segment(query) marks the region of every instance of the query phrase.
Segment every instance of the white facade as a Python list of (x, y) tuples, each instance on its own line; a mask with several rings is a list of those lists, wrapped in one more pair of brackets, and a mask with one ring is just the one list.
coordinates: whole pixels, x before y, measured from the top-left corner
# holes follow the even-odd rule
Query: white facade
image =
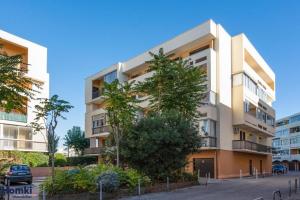
[(300, 161), (300, 113), (296, 113), (296, 114), (277, 120), (276, 125), (276, 129), (275, 136), (273, 139), (273, 147), (275, 148), (276, 152), (277, 153), (273, 155), (273, 161)]
[[(38, 100), (30, 100), (28, 102), (26, 115), (15, 112), (7, 113), (0, 111), (0, 150), (11, 150), (30, 151), (47, 152), (47, 142), (45, 132), (39, 133), (33, 133), (29, 125), (35, 119), (34, 108), (37, 103), (38, 105)], [(35, 98), (49, 98), (49, 75), (47, 71), (47, 48), (31, 42), (1, 30), (0, 31), (0, 43), (2, 47), (1, 51), (8, 55), (23, 55), (23, 62), (28, 63), (27, 67), (28, 71), (27, 76), (41, 83), (41, 89), (32, 88), (39, 91), (35, 96)]]

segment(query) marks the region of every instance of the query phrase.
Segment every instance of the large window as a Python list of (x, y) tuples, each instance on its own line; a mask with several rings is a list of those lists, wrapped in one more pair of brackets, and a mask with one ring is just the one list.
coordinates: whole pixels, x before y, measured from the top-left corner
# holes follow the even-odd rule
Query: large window
[(300, 126), (298, 126), (290, 128), (290, 133), (295, 133), (300, 132)]
[(255, 105), (251, 103), (247, 100), (245, 100), (244, 105), (244, 112), (249, 114), (254, 117), (255, 117), (266, 124), (274, 127), (275, 123), (275, 119), (271, 116), (269, 115), (261, 109), (256, 107)]
[(113, 71), (109, 73), (104, 76), (104, 81), (108, 83), (112, 83), (113, 81), (117, 79), (117, 71)]
[(248, 75), (244, 74), (244, 83), (245, 87), (249, 89), (249, 90), (255, 94), (257, 94), (257, 85)]
[(275, 132), (275, 136), (278, 137), (285, 137), (289, 136), (289, 129), (282, 129), (284, 130), (277, 131)]
[(107, 125), (106, 122), (106, 114), (98, 114), (100, 115), (96, 115), (92, 117), (93, 127), (93, 128), (97, 128), (102, 127), (106, 125)]
[(208, 137), (208, 136), (212, 137), (216, 137), (216, 122), (212, 120), (208, 119), (204, 119), (206, 120), (200, 120), (199, 123), (199, 132), (201, 136), (203, 136)]
[(300, 115), (295, 115), (297, 116), (294, 116), (289, 119), (289, 123), (292, 123), (300, 121)]

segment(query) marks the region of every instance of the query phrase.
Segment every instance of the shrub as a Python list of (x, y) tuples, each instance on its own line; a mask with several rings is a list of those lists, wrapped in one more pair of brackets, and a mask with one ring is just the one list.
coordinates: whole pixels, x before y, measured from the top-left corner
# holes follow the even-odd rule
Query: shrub
[(45, 153), (37, 152), (30, 152), (12, 151), (0, 151), (0, 157), (9, 160), (14, 163), (17, 164), (25, 164), (31, 167), (47, 166), (48, 162), (48, 157)]
[(136, 188), (139, 179), (141, 180), (141, 184), (146, 184), (150, 183), (150, 179), (147, 177), (140, 174), (134, 169), (123, 169), (116, 167), (112, 165), (107, 165), (101, 164), (99, 165), (90, 165), (83, 168), (78, 168), (70, 170), (62, 170), (56, 171), (53, 186), (52, 185), (50, 177), (46, 179), (44, 183), (40, 185), (42, 187), (44, 186), (46, 191), (50, 196), (55, 194), (66, 193), (89, 192), (96, 192), (97, 190), (99, 180), (101, 180), (103, 184), (104, 191), (111, 192), (116, 190), (120, 187), (125, 188), (132, 189)]
[(119, 177), (117, 173), (112, 171), (106, 171), (99, 176), (97, 180), (98, 184), (101, 180), (102, 183), (103, 191), (108, 192), (113, 192), (117, 190), (119, 188), (120, 184)]
[(67, 162), (67, 161), (66, 157), (62, 154), (60, 153), (56, 153), (55, 156), (55, 161), (54, 159), (55, 166), (57, 166), (61, 167), (66, 166)]
[(70, 166), (84, 166), (92, 164), (97, 164), (98, 158), (95, 156), (80, 156), (76, 157), (71, 157), (67, 158), (67, 164)]

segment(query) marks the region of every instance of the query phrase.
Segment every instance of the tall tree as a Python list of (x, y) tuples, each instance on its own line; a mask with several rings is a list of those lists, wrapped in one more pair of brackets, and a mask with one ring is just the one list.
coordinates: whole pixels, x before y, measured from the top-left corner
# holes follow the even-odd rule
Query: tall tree
[(197, 108), (203, 103), (207, 90), (206, 82), (207, 78), (205, 70), (200, 69), (191, 65), (189, 61), (180, 59), (176, 61), (171, 59), (163, 53), (163, 49), (160, 49), (158, 54), (150, 53), (153, 59), (149, 61), (149, 70), (154, 72), (153, 76), (149, 77), (142, 82), (138, 83), (137, 89), (141, 92), (145, 93), (149, 95), (148, 99), (150, 100), (150, 107), (153, 111), (157, 111), (160, 113), (171, 110), (175, 110), (181, 113), (185, 118), (192, 119), (198, 116)]
[(26, 76), (27, 70), (27, 64), (23, 62), (22, 55), (9, 56), (2, 52), (0, 52), (0, 108), (2, 108), (7, 112), (14, 110), (21, 112), (25, 112), (27, 109), (27, 103), (28, 99), (33, 99), (34, 95), (37, 91), (32, 88), (40, 88), (41, 84), (38, 82)]
[(88, 147), (89, 145), (89, 141), (86, 137), (85, 139), (85, 135), (84, 131), (82, 131), (80, 127), (74, 126), (73, 125), (72, 129), (68, 130), (68, 131), (64, 138), (65, 142), (64, 145), (68, 148), (68, 152), (70, 148), (73, 148), (78, 155), (82, 155), (84, 151), (84, 149)]
[(132, 88), (133, 83), (126, 82), (122, 85), (117, 79), (111, 83), (105, 83), (104, 86), (104, 93), (103, 93), (105, 108), (107, 112), (108, 117), (108, 121), (111, 128), (111, 132), (113, 136), (116, 147), (116, 158), (117, 166), (121, 165), (120, 164), (119, 157), (119, 151), (120, 141), (122, 140), (124, 133), (130, 129), (135, 119), (137, 109), (136, 104), (138, 102), (135, 97), (134, 92)]
[(156, 180), (169, 176), (186, 165), (186, 156), (195, 151), (200, 147), (200, 139), (198, 136), (198, 132), (192, 124), (192, 122), (184, 117), (179, 113), (175, 111), (169, 111), (161, 114), (156, 113), (152, 113), (139, 121), (132, 129), (132, 131), (122, 140), (121, 145), (122, 155), (129, 165), (145, 173)]
[(46, 131), (48, 142), (49, 160), (51, 160), (52, 174), (52, 180), (54, 180), (54, 156), (56, 149), (55, 143), (56, 145), (57, 143), (59, 138), (55, 135), (55, 130), (58, 124), (58, 120), (61, 118), (62, 119), (67, 119), (62, 115), (69, 112), (69, 110), (73, 108), (73, 106), (68, 102), (59, 98), (58, 95), (54, 95), (49, 99), (40, 99), (40, 104), (35, 106), (35, 112), (36, 116), (34, 120), (35, 121), (31, 123), (33, 129), (37, 132), (44, 130)]

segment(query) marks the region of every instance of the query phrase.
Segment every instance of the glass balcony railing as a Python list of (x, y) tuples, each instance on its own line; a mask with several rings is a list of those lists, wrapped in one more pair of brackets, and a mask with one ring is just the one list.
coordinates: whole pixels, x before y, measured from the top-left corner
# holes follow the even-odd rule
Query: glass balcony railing
[(216, 147), (216, 137), (206, 136), (208, 137), (201, 137), (201, 147)]
[(106, 126), (98, 127), (93, 128), (92, 130), (92, 134), (98, 134), (108, 132), (110, 131), (110, 127), (107, 125)]
[(0, 112), (0, 120), (14, 121), (18, 122), (22, 122), (26, 123), (27, 121), (27, 115), (22, 114), (18, 113), (12, 113), (14, 112), (8, 113), (1, 111)]
[(0, 148), (4, 150), (20, 150), (37, 151), (41, 151), (46, 152), (47, 150), (47, 146), (46, 142), (38, 142), (27, 140), (13, 139), (9, 139), (5, 138), (5, 139), (0, 138)]

